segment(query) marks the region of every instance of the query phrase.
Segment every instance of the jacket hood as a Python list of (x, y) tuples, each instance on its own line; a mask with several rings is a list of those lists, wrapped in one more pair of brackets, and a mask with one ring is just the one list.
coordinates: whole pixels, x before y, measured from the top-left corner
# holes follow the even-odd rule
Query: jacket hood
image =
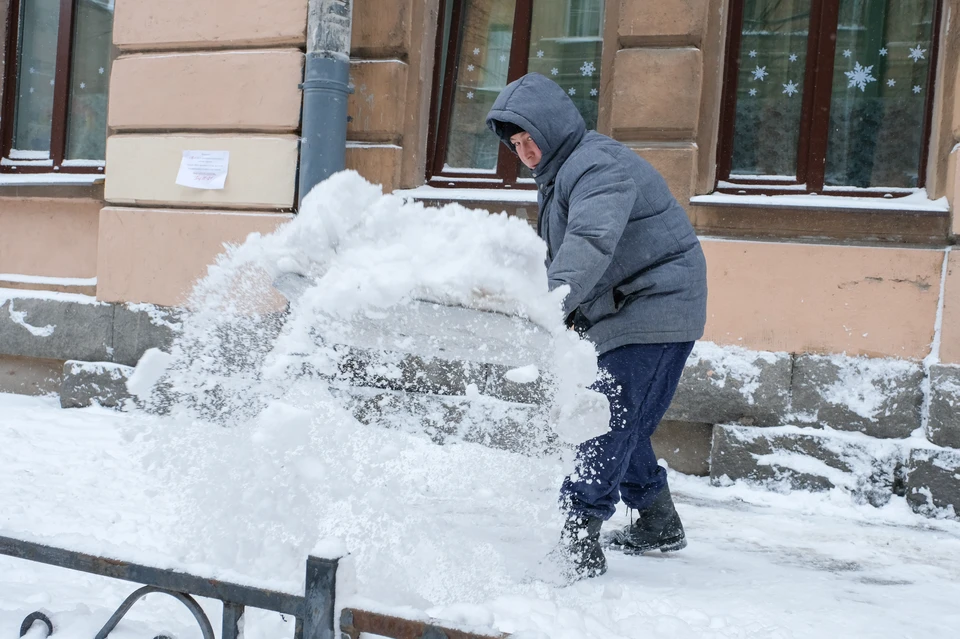
[(542, 158), (533, 173), (539, 186), (553, 182), (560, 167), (577, 146), (586, 132), (585, 121), (565, 91), (553, 81), (538, 73), (530, 73), (507, 85), (496, 100), (486, 119), (487, 126), (515, 153), (508, 131), (504, 131), (504, 123), (511, 123), (530, 134), (542, 153)]

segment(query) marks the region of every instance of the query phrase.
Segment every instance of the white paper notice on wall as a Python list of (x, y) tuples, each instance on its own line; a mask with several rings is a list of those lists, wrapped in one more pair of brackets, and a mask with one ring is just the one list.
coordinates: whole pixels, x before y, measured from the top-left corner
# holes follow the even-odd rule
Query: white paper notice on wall
[(176, 181), (177, 185), (198, 189), (219, 190), (224, 188), (229, 166), (229, 151), (192, 151), (184, 150)]

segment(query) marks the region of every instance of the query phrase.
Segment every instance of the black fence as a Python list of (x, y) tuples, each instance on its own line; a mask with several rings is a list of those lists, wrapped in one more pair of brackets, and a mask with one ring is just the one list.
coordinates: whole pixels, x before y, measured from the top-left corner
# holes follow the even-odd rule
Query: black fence
[[(128, 596), (94, 638), (105, 639), (134, 605), (147, 594), (162, 593), (180, 601), (191, 613), (199, 626), (203, 639), (217, 639), (211, 622), (194, 597), (202, 597), (219, 600), (223, 606), (221, 639), (239, 639), (241, 619), (247, 607), (287, 614), (296, 618), (295, 639), (338, 639), (335, 618), (336, 575), (340, 558), (307, 557), (305, 589), (302, 596), (210, 579), (168, 569), (162, 569), (0, 536), (0, 554), (59, 567), (142, 584), (138, 589)], [(362, 632), (398, 639), (504, 639), (509, 635), (497, 634), (481, 634), (436, 625), (420, 620), (411, 620), (347, 607), (340, 614), (340, 639), (358, 639)], [(54, 624), (44, 612), (37, 611), (27, 615), (20, 627), (21, 638), (38, 622), (46, 627), (48, 637), (55, 632)], [(154, 639), (170, 639), (161, 636)]]
[[(339, 559), (308, 557), (306, 569), (306, 583), (304, 595), (295, 595), (200, 577), (168, 569), (162, 569), (114, 559), (100, 557), (6, 537), (0, 537), (0, 554), (145, 585), (134, 592), (125, 600), (94, 639), (105, 639), (134, 604), (145, 595), (152, 593), (164, 593), (182, 602), (193, 615), (201, 629), (203, 639), (216, 639), (212, 625), (194, 597), (199, 596), (222, 601), (223, 615), (221, 639), (238, 639), (240, 621), (246, 606), (290, 615), (296, 618), (295, 639), (336, 639), (334, 624), (336, 576)], [(34, 612), (25, 619), (21, 628), (21, 637), (38, 621), (47, 626), (48, 636), (54, 632), (53, 623), (42, 612)]]

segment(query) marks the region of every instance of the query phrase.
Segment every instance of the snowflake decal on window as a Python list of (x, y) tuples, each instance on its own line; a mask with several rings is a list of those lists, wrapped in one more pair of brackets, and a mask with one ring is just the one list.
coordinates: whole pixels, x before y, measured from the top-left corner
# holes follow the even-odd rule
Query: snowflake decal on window
[(34, 93), (35, 89), (32, 87), (30, 87), (29, 92), (30, 94)]
[(849, 49), (845, 50), (844, 50), (842, 55), (846, 58), (850, 58), (852, 55), (852, 51)]
[(796, 62), (798, 59), (798, 55), (796, 54), (791, 54), (788, 59), (789, 59), (789, 62)]
[(559, 74), (559, 70), (556, 68), (552, 68), (550, 72), (551, 74), (551, 75), (555, 76)]
[(592, 76), (596, 68), (594, 63), (586, 60), (580, 68), (581, 74), (584, 76)]
[(83, 89), (85, 89), (86, 85), (85, 83), (81, 82), (80, 84), (80, 88)]
[(536, 53), (536, 57), (539, 58), (543, 58), (544, 56), (544, 51), (540, 50), (539, 49)]
[(29, 70), (30, 75), (35, 73), (35, 69), (36, 68), (32, 67)]
[(751, 97), (755, 97), (756, 96), (758, 92), (756, 88), (751, 88), (748, 93)]
[(849, 78), (848, 88), (858, 87), (863, 93), (868, 83), (876, 82), (876, 78), (871, 74), (874, 65), (864, 67), (857, 61), (853, 70), (844, 73)]
[(473, 55), (479, 55), (480, 51), (480, 48), (478, 47), (473, 49)]
[(55, 82), (55, 80), (51, 79), (49, 83), (51, 85), (49, 86), (54, 86)]
[(100, 67), (98, 70), (98, 73), (102, 75), (105, 71), (104, 67)]
[(799, 91), (799, 86), (791, 80), (787, 83), (782, 85), (783, 89), (782, 93), (786, 94), (791, 97)]
[(922, 89), (923, 88), (919, 85), (915, 85), (912, 90), (914, 94), (918, 94), (921, 93)]
[(505, 62), (507, 60), (507, 56), (503, 54), (502, 53), (499, 57), (499, 59), (501, 62)]
[(752, 80), (757, 80), (764, 81), (765, 77), (769, 75), (767, 71), (765, 66), (761, 68), (758, 64), (755, 69), (752, 73), (753, 77)]
[(916, 63), (920, 60), (925, 59), (924, 53), (926, 52), (926, 49), (922, 49), (919, 44), (915, 47), (910, 49), (909, 57)]
[(895, 87), (896, 85), (896, 80), (894, 79), (891, 79), (887, 80), (887, 86), (890, 87)]
[(756, 58), (758, 54), (759, 53), (755, 50), (751, 50), (750, 52), (749, 50), (748, 56), (752, 58)]
[(571, 88), (568, 90), (568, 94), (571, 96), (572, 96), (576, 95), (576, 90), (575, 88)]
[(474, 98), (474, 94), (472, 91), (468, 91), (466, 94), (467, 99), (473, 100), (472, 99)]
[(885, 47), (880, 49), (878, 53), (882, 57), (886, 57), (888, 54), (888, 49)]
[(467, 66), (467, 70), (471, 72), (475, 70), (475, 66), (472, 64), (471, 64)]
[(598, 89), (594, 88), (593, 87), (590, 91), (590, 95), (593, 96), (597, 96), (598, 94)]

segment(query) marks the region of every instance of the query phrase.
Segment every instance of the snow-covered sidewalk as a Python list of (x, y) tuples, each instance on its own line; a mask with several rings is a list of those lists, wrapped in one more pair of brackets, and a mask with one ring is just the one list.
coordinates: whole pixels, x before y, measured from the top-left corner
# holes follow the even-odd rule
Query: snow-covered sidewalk
[[(347, 440), (335, 457), (344, 467), (330, 470), (333, 487), (330, 516), (343, 518), (338, 525), (350, 550), (358, 555), (356, 602), (397, 611), (422, 610), (449, 621), (488, 625), (524, 637), (578, 638), (601, 637), (954, 637), (960, 625), (960, 523), (919, 518), (898, 497), (882, 509), (854, 505), (846, 494), (768, 493), (741, 486), (713, 487), (706, 480), (671, 473), (671, 482), (691, 543), (683, 553), (630, 557), (609, 553), (610, 569), (606, 576), (560, 589), (525, 580), (526, 569), (551, 547), (559, 520), (542, 514), (553, 509), (553, 475), (534, 460), (466, 444), (438, 447), (421, 437), (370, 430), (363, 443), (381, 447), (375, 468)], [(245, 576), (244, 567), (186, 563), (183, 559), (183, 501), (142, 462), (145, 443), (131, 434), (157, 418), (98, 409), (62, 411), (54, 399), (0, 395), (0, 533), (162, 566), (171, 566), (296, 592), (297, 585), (281, 576), (271, 584), (261, 567)], [(16, 637), (21, 620), (34, 609), (48, 610), (57, 626), (56, 639), (90, 638), (135, 585), (0, 556), (0, 637)], [(182, 638), (200, 636), (187, 611), (161, 597), (153, 595), (135, 608), (112, 636), (118, 639), (152, 636), (163, 630)], [(292, 637), (293, 620), (251, 610), (245, 633), (246, 639)], [(203, 601), (216, 627), (220, 605)], [(493, 469), (516, 466), (517, 475), (497, 477)], [(197, 538), (196, 544), (241, 543), (234, 540)], [(369, 482), (375, 473), (385, 478), (380, 487)], [(625, 522), (625, 512), (607, 526)], [(213, 496), (224, 488), (210, 485)], [(532, 513), (530, 503), (543, 503)]]

